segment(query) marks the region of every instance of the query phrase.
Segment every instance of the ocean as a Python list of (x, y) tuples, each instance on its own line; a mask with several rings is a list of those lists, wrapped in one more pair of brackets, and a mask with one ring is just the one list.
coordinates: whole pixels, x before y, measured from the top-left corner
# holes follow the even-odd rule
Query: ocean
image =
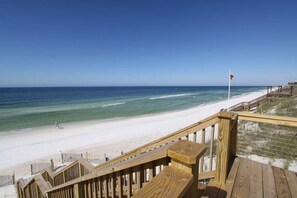
[[(0, 88), (0, 132), (44, 126), (49, 125), (54, 125), (55, 122), (62, 123), (91, 120), (99, 120), (143, 115), (187, 109), (192, 107), (220, 101), (227, 99), (227, 92), (228, 88), (224, 86), (202, 86), (188, 87), (173, 86), (169, 87), (60, 87), (26, 88)], [(231, 96), (234, 97), (265, 89), (265, 87), (259, 86), (237, 86), (231, 88)]]

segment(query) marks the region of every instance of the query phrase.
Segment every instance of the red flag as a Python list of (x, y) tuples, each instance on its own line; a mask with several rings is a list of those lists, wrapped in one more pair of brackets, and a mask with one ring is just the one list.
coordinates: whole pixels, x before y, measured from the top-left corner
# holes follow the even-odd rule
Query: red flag
[(231, 73), (230, 76), (230, 80), (233, 80), (234, 77)]

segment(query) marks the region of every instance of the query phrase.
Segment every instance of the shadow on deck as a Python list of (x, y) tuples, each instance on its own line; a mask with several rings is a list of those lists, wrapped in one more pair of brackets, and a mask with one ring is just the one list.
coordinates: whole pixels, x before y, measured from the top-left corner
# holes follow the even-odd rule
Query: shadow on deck
[(210, 180), (209, 184), (206, 186), (200, 185), (199, 190), (203, 197), (263, 197), (267, 198), (280, 197), (292, 198), (297, 197), (297, 176), (295, 172), (290, 171), (275, 167), (271, 167), (271, 166), (247, 159), (239, 157), (236, 157), (233, 163), (226, 182), (225, 184), (218, 184), (214, 179)]

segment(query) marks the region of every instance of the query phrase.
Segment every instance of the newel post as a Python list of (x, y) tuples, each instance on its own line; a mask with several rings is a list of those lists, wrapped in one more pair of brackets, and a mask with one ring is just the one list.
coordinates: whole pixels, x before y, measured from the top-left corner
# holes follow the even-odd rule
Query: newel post
[(226, 181), (228, 174), (228, 169), (230, 153), (230, 148), (231, 124), (231, 120), (233, 116), (233, 113), (229, 112), (221, 112), (218, 116), (219, 120), (219, 124), (217, 149), (216, 176), (216, 181), (219, 183), (224, 184)]
[(205, 153), (206, 149), (205, 145), (200, 144), (184, 140), (181, 140), (176, 143), (168, 148), (167, 154), (171, 159), (171, 166), (177, 168), (189, 173), (192, 173), (194, 180), (194, 181), (187, 194), (186, 197), (198, 197), (198, 193), (197, 188), (198, 184), (199, 164), (199, 160), (203, 155)]

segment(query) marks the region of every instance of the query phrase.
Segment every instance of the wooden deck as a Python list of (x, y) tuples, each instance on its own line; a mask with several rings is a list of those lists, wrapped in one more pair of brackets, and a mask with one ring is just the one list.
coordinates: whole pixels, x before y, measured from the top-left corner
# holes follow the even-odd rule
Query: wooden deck
[(242, 197), (240, 198), (249, 197), (258, 197), (271, 198), (276, 197), (297, 198), (297, 174), (294, 172), (271, 166), (243, 158), (237, 157), (234, 162), (228, 176), (226, 183), (221, 185), (216, 183), (214, 180), (211, 180), (204, 190), (202, 186), (199, 186), (202, 197)]

